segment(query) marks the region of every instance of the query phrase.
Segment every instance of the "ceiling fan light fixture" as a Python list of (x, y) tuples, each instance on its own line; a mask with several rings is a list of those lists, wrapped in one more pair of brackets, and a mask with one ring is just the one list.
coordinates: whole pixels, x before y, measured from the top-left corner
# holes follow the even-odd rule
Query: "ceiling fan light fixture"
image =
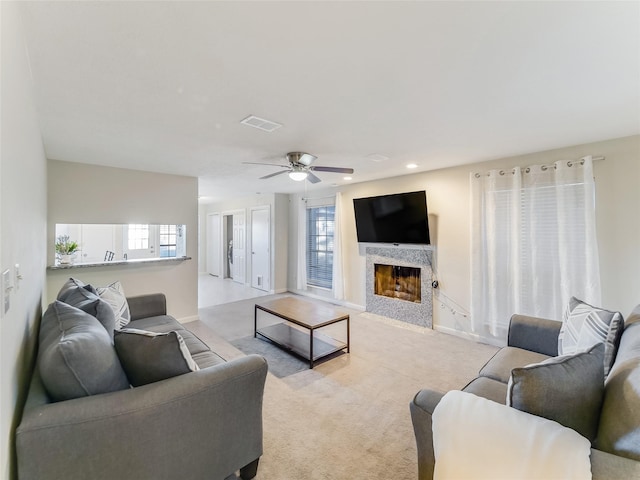
[(295, 170), (288, 173), (289, 176), (292, 180), (297, 181), (302, 181), (306, 179), (309, 173), (305, 171)]

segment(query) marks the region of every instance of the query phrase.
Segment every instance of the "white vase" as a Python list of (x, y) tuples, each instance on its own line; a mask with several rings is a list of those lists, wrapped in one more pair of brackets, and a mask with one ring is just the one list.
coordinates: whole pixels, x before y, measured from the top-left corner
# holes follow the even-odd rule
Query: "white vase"
[(73, 255), (71, 254), (67, 255), (61, 255), (60, 258), (60, 263), (63, 264), (72, 264), (73, 262)]

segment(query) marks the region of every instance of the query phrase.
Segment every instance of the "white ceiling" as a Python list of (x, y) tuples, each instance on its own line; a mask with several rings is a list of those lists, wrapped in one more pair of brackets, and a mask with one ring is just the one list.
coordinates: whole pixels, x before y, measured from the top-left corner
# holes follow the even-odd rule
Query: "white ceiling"
[[(301, 150), (318, 156), (317, 165), (354, 167), (353, 182), (406, 174), (405, 163), (414, 162), (423, 171), (640, 133), (640, 2), (171, 2), (38, 2), (23, 2), (23, 18), (47, 158), (200, 177), (200, 192), (208, 201), (254, 193), (302, 191), (303, 184), (282, 175), (262, 181), (256, 178), (274, 172), (275, 167), (243, 165), (242, 161), (280, 163), (287, 152)], [(238, 123), (251, 114), (285, 125), (270, 134)], [(346, 183), (338, 173), (317, 173), (324, 181), (313, 188)], [(372, 161), (372, 153), (389, 159)]]

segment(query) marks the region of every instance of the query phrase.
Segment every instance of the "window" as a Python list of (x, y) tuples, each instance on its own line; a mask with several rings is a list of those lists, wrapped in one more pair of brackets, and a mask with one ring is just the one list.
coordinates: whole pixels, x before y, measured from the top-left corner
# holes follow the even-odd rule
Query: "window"
[(307, 258), (306, 262), (307, 284), (311, 286), (332, 289), (332, 284), (333, 260), (335, 216), (335, 206), (331, 205), (307, 208)]
[(571, 295), (595, 304), (600, 302), (600, 281), (597, 242), (595, 232), (595, 186), (590, 161), (575, 162), (557, 162), (552, 165), (536, 165), (504, 171), (493, 170), (484, 175), (476, 174), (472, 176), (472, 294), (471, 309), (472, 329), (484, 335), (486, 331), (495, 337), (506, 337), (510, 315), (518, 313), (546, 318), (560, 319)]
[[(552, 292), (562, 292), (562, 282), (569, 278), (577, 279), (582, 277), (581, 266), (585, 261), (585, 253), (590, 251), (588, 245), (590, 241), (584, 232), (588, 232), (584, 212), (588, 212), (587, 201), (594, 208), (595, 198), (589, 198), (583, 194), (584, 184), (576, 182), (570, 184), (533, 186), (523, 188), (520, 193), (521, 201), (520, 211), (521, 219), (519, 231), (520, 239), (520, 297), (521, 311), (547, 315), (547, 318), (555, 318), (552, 311), (542, 312), (537, 305), (550, 297)], [(560, 309), (567, 303), (564, 298), (559, 305)], [(571, 282), (572, 288), (576, 288), (575, 282)], [(563, 242), (569, 248), (562, 248)]]
[(159, 255), (161, 258), (172, 257), (176, 257), (177, 235), (177, 225), (160, 225)]

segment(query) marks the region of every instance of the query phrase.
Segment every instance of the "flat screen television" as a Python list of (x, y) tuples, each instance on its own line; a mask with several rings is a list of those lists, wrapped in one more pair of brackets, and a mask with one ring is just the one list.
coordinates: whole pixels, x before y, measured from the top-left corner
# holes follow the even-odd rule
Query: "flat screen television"
[(358, 242), (366, 243), (419, 244), (430, 245), (426, 198), (426, 191), (412, 192), (353, 199)]

